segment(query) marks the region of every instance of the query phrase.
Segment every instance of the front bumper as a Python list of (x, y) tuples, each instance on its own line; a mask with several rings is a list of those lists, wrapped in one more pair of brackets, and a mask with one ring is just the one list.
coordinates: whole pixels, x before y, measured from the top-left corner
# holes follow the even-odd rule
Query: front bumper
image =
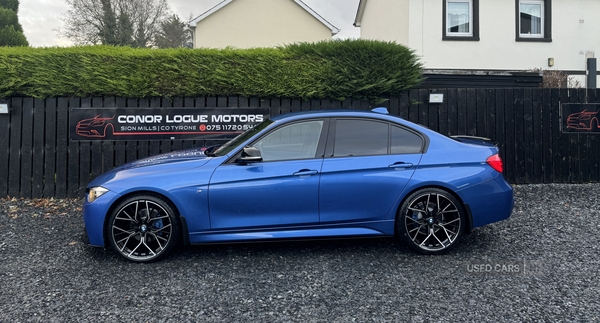
[(85, 227), (85, 236), (87, 240), (87, 243), (93, 246), (105, 247), (104, 231), (106, 224), (106, 219), (110, 211), (110, 207), (119, 196), (111, 191), (109, 191), (90, 204), (87, 199), (82, 208)]

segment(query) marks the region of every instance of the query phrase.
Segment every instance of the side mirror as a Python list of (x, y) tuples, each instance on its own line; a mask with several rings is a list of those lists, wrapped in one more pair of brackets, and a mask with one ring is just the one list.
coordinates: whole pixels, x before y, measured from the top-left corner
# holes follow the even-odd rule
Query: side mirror
[(256, 148), (251, 146), (247, 146), (243, 148), (240, 158), (237, 159), (236, 162), (241, 163), (256, 162), (260, 162), (263, 160), (260, 151)]

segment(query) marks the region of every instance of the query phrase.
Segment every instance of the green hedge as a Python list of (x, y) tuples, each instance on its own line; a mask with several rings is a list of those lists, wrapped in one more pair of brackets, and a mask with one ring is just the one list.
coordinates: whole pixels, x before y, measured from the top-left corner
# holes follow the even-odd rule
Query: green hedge
[(0, 48), (0, 96), (31, 96), (39, 98), (65, 96), (81, 97), (100, 96), (138, 97), (175, 96), (241, 96), (256, 97), (329, 98), (343, 99), (349, 97), (379, 100), (386, 96), (400, 94), (403, 90), (416, 86), (421, 80), (421, 64), (413, 51), (396, 43), (360, 40), (343, 40), (314, 43), (303, 43), (274, 48), (234, 49), (137, 49), (126, 47), (94, 46), (63, 48)]

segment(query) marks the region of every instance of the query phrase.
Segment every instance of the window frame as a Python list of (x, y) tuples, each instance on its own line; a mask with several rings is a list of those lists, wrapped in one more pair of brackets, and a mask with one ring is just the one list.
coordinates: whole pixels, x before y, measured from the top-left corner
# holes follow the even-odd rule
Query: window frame
[[(515, 24), (516, 42), (552, 42), (552, 0), (515, 0)], [(542, 32), (541, 36), (535, 35), (521, 34), (521, 11), (520, 7), (521, 3), (541, 3), (543, 8), (542, 9), (541, 26)]]
[[(423, 154), (425, 149), (426, 144), (427, 142), (422, 134), (417, 132), (412, 129), (404, 127), (400, 125), (390, 123), (389, 128), (389, 146), (388, 150), (390, 155), (394, 155), (417, 154)], [(394, 129), (397, 129), (413, 135), (421, 140), (421, 144), (417, 152), (395, 152), (391, 149), (393, 149)]]
[[(417, 154), (424, 154), (427, 152), (429, 145), (429, 138), (421, 132), (396, 122), (374, 118), (354, 117), (337, 117), (332, 119), (329, 125), (329, 132), (325, 149), (324, 156), (326, 159), (331, 158), (355, 158), (379, 156), (404, 155)], [(345, 120), (358, 120), (382, 123), (388, 125), (388, 130), (387, 153), (374, 155), (370, 154), (368, 155), (342, 156), (334, 156), (334, 149), (336, 138), (336, 130), (338, 121), (343, 121)], [(414, 134), (422, 139), (422, 145), (419, 153), (391, 153), (392, 127), (397, 127)]]
[[(443, 22), (442, 23), (442, 40), (449, 41), (480, 41), (479, 26), (479, 0), (442, 0), (443, 13), (442, 18)], [(449, 33), (447, 24), (448, 24), (448, 2), (466, 2), (469, 4), (469, 8), (471, 16), (471, 20), (469, 25), (470, 29), (470, 33)]]
[(299, 159), (284, 159), (261, 161), (261, 163), (282, 162), (298, 160), (305, 160), (317, 158), (323, 158), (326, 143), (330, 125), (330, 118), (312, 118), (308, 119), (304, 119), (283, 123), (266, 132), (258, 137), (255, 138), (246, 145), (244, 146), (240, 144), (236, 149), (240, 149), (222, 164), (237, 164), (236, 160), (240, 158), (243, 151), (243, 147), (248, 146), (254, 146), (260, 141), (277, 131), (285, 127), (302, 123), (317, 121), (322, 121), (323, 123), (318, 141), (315, 157), (311, 157)]
[[(261, 153), (263, 162), (285, 161), (292, 160), (312, 159), (316, 158), (316, 151), (317, 153), (319, 143), (323, 135), (323, 129), (325, 124), (325, 120), (308, 120), (306, 121), (289, 123), (278, 127), (264, 136), (252, 143), (252, 146), (258, 149)], [(308, 125), (312, 123), (320, 124), (319, 134), (313, 133), (309, 135), (305, 134), (295, 136), (279, 133), (282, 131), (287, 129), (292, 131), (294, 127)], [(278, 157), (280, 158), (266, 158), (271, 154), (267, 154), (267, 152), (274, 150), (286, 151), (285, 147), (288, 147), (299, 144), (302, 149), (299, 151), (290, 150), (294, 154)], [(270, 139), (275, 140), (278, 138), (272, 138), (275, 134), (284, 135), (293, 138), (292, 142), (282, 143), (276, 144), (272, 142), (263, 143), (264, 141)], [(312, 146), (314, 143), (314, 151), (312, 156), (300, 156), (306, 154), (305, 147), (308, 145)], [(280, 148), (276, 149), (273, 149), (274, 146)], [(306, 141), (311, 138), (310, 142)], [(297, 155), (299, 152), (301, 155)]]

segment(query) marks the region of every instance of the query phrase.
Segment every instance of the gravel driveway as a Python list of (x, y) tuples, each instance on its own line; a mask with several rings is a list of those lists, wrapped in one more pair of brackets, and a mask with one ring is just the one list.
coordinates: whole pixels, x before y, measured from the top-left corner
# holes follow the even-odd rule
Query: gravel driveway
[(513, 215), (509, 220), (477, 229), (449, 254), (441, 256), (419, 256), (391, 239), (374, 239), (182, 247), (164, 261), (151, 264), (135, 264), (127, 262), (110, 251), (86, 246), (78, 240), (83, 229), (79, 200), (0, 200), (0, 322), (387, 322), (483, 322), (600, 322), (600, 184), (580, 185), (553, 185), (515, 186), (516, 203)]

